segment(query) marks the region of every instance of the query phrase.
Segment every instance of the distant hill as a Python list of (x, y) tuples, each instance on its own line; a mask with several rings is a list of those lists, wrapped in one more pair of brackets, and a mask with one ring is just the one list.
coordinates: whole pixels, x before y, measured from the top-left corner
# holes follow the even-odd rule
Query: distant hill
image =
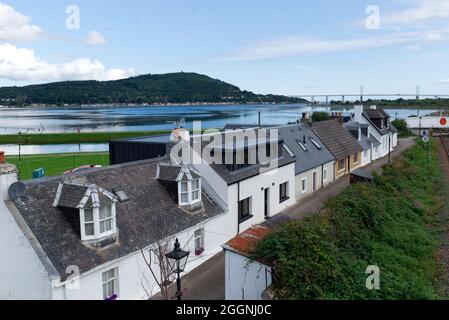
[(182, 73), (175, 73), (155, 75), (149, 74), (116, 81), (68, 81), (20, 87), (6, 87), (0, 88), (0, 105), (25, 106), (35, 104), (56, 105), (61, 106), (66, 104), (71, 105), (100, 104), (132, 104), (185, 103), (296, 103), (307, 102), (302, 99), (276, 95), (260, 95), (247, 91), (243, 91), (233, 85), (196, 73)]

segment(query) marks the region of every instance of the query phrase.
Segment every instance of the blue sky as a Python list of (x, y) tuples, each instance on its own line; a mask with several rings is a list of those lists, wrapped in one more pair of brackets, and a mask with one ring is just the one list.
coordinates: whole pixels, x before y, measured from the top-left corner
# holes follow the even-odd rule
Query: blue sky
[[(366, 92), (414, 92), (416, 85), (420, 85), (422, 93), (449, 93), (449, 5), (449, 0), (322, 0), (314, 1), (282, 0), (183, 0), (75, 1), (30, 0), (0, 1), (0, 86), (19, 85), (77, 79), (115, 79), (137, 74), (189, 71), (206, 74), (258, 93), (272, 93), (293, 95), (343, 92), (357, 93), (362, 83)], [(79, 29), (69, 30), (66, 26), (66, 7), (75, 4), (79, 10)], [(366, 18), (371, 23), (367, 29)]]

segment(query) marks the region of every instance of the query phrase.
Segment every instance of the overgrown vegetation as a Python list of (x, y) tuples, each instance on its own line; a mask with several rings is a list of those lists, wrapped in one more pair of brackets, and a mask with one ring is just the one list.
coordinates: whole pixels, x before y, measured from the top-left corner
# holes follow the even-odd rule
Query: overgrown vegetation
[[(384, 168), (384, 176), (375, 175), (374, 184), (359, 184), (348, 187), (343, 193), (327, 202), (321, 214), (316, 214), (306, 220), (293, 222), (283, 225), (258, 245), (255, 255), (274, 261), (275, 294), (279, 299), (439, 299), (437, 278), (440, 274), (441, 268), (435, 255), (439, 244), (439, 234), (434, 227), (444, 202), (440, 192), (447, 187), (435, 156), (431, 157), (429, 151), (419, 142), (398, 160)], [(366, 268), (371, 265), (377, 265), (380, 269), (380, 290), (366, 290)], [(436, 146), (432, 145), (434, 155), (436, 155)]]
[(66, 104), (70, 105), (113, 104), (126, 104), (189, 103), (296, 103), (307, 102), (303, 99), (276, 95), (261, 95), (241, 90), (235, 86), (200, 74), (179, 72), (181, 73), (145, 75), (114, 81), (69, 81), (21, 87), (6, 87), (0, 88), (0, 105), (19, 106), (28, 106), (32, 104), (40, 104), (61, 106)]
[(330, 120), (330, 116), (328, 112), (314, 112), (312, 115), (312, 121), (314, 122), (318, 122), (323, 121)]
[(408, 129), (407, 122), (403, 119), (397, 119), (391, 122), (398, 130), (398, 134), (400, 138), (408, 137), (412, 135), (412, 133), (409, 128)]

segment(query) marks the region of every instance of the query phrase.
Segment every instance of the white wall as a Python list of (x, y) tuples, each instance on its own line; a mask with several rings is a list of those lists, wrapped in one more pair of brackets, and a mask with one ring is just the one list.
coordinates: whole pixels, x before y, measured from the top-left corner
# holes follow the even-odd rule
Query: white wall
[(265, 265), (253, 260), (247, 258), (230, 250), (226, 250), (225, 253), (225, 300), (261, 300), (262, 293), (272, 284), (271, 272), (271, 267)]
[[(256, 224), (261, 223), (265, 221), (264, 210), (264, 188), (270, 188), (270, 199), (269, 206), (270, 216), (274, 216), (288, 207), (295, 204), (295, 181), (294, 162), (283, 167), (266, 172), (254, 177), (240, 182), (240, 187), (237, 183), (230, 186), (228, 190), (228, 208), (230, 213), (234, 218), (235, 230), (237, 230), (238, 212), (238, 199), (243, 200), (251, 196), (251, 213), (253, 217), (240, 224), (239, 231), (240, 233)], [(279, 185), (287, 181), (289, 185), (288, 191), (289, 199), (281, 203), (279, 197)], [(238, 191), (240, 191), (240, 197), (238, 197)]]
[(10, 185), (17, 181), (17, 173), (10, 173), (8, 174), (0, 174), (0, 201), (4, 201), (9, 199), (8, 190)]
[(4, 202), (0, 200), (0, 300), (10, 299), (29, 300), (38, 300), (51, 299), (52, 295), (50, 279), (47, 271), (26, 237), (9, 211)]
[[(133, 300), (148, 299), (149, 297), (158, 293), (159, 289), (143, 259), (141, 252), (136, 252), (127, 256), (100, 266), (82, 275), (79, 280), (79, 289), (69, 289), (66, 284), (61, 284), (53, 290), (55, 299), (80, 300), (103, 300), (102, 285), (102, 273), (113, 268), (118, 268), (118, 272), (119, 290), (118, 294), (120, 300)], [(189, 250), (190, 254), (186, 269), (187, 273), (214, 256), (216, 254), (222, 251), (221, 245), (231, 239), (236, 234), (228, 232), (230, 230), (226, 227), (229, 214), (223, 214), (186, 230), (176, 236), (170, 237), (174, 240), (177, 236), (184, 250)], [(203, 226), (205, 230), (205, 239), (204, 244), (205, 250), (200, 257), (195, 256), (194, 241), (194, 232)], [(153, 266), (157, 271), (157, 265)], [(148, 254), (148, 249), (144, 251)]]
[[(445, 129), (449, 128), (449, 117), (429, 116), (423, 116), (421, 120), (417, 117), (410, 117), (406, 119), (407, 125), (410, 129), (428, 128), (440, 128)], [(442, 125), (440, 121), (444, 118), (446, 120), (446, 124)]]
[[(323, 168), (322, 166), (317, 167), (308, 171), (302, 173), (296, 176), (295, 179), (296, 190), (295, 195), (296, 201), (299, 201), (304, 198), (314, 193), (313, 186), (313, 173), (316, 172), (316, 191), (322, 188), (322, 183), (324, 187), (333, 182), (334, 180), (334, 161), (324, 164)], [(322, 179), (322, 170), (327, 170), (327, 179), (323, 182)], [(302, 179), (306, 179), (306, 192), (302, 191)]]
[(371, 161), (371, 154), (373, 151), (371, 147), (370, 149), (369, 149), (362, 151), (362, 166), (364, 166), (370, 163)]

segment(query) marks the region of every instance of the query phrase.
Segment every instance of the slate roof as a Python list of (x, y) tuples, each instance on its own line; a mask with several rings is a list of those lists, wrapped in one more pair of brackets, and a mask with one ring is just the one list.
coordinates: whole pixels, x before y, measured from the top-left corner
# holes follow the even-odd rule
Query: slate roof
[[(264, 172), (268, 169), (268, 165), (260, 164), (253, 164), (243, 168), (233, 171), (229, 169), (223, 164), (216, 164), (214, 163), (209, 166), (229, 185), (231, 185), (250, 178), (258, 175)], [(280, 148), (280, 153), (277, 160), (277, 168), (279, 168), (295, 162), (295, 158), (290, 156), (284, 149), (285, 148)], [(210, 142), (202, 141), (202, 150), (208, 146)], [(225, 142), (224, 133), (219, 133), (223, 136), (222, 141)], [(283, 141), (279, 139), (278, 143), (282, 143)]]
[[(76, 209), (81, 207), (87, 209), (92, 209), (94, 206), (93, 200), (89, 188), (96, 191), (96, 193), (98, 196), (98, 201), (100, 205), (110, 205), (117, 201), (111, 193), (109, 197), (102, 193), (104, 192), (98, 186), (92, 185), (82, 185), (72, 184), (69, 182), (61, 184), (61, 194), (59, 199), (54, 199), (57, 201), (56, 206), (68, 208)], [(85, 202), (82, 201), (85, 196), (87, 198)]]
[(26, 195), (15, 202), (15, 206), (36, 238), (63, 281), (67, 279), (66, 268), (71, 265), (77, 265), (82, 273), (105, 263), (128, 255), (148, 246), (161, 239), (178, 233), (201, 222), (225, 212), (223, 208), (203, 197), (203, 203), (204, 209), (195, 214), (188, 213), (181, 209), (169, 194), (164, 186), (159, 181), (155, 180), (158, 160), (154, 159), (89, 170), (75, 174), (84, 177), (87, 182), (95, 184), (108, 190), (119, 189), (124, 191), (130, 199), (124, 203), (116, 202), (116, 213), (118, 233), (118, 242), (101, 249), (94, 249), (83, 245), (78, 231), (74, 229), (63, 209), (54, 207), (53, 202), (62, 177), (37, 179), (25, 182), (26, 186)]
[[(353, 136), (357, 140), (359, 144), (362, 148), (362, 150), (369, 150), (371, 147), (371, 141), (361, 129), (362, 126), (357, 122), (352, 122), (344, 125), (346, 128)], [(358, 139), (359, 131), (359, 127), (360, 129), (360, 136), (361, 134), (360, 140)]]
[(345, 129), (338, 119), (334, 119), (336, 120), (331, 120), (311, 123), (312, 128), (317, 135), (320, 139), (334, 156), (338, 160), (342, 159), (348, 156), (352, 155), (361, 151), (361, 148), (357, 141), (348, 130)]
[(166, 181), (170, 181), (174, 182), (177, 181), (179, 175), (181, 170), (181, 166), (161, 165), (163, 166), (159, 166), (159, 172), (158, 179), (161, 180)]
[[(389, 129), (386, 122), (390, 117), (384, 110), (384, 109), (376, 107), (376, 109), (372, 109), (369, 107), (364, 107), (363, 113), (362, 113), (365, 118), (375, 127), (377, 131), (383, 135), (388, 134), (389, 130)], [(381, 129), (379, 122), (380, 118), (381, 119), (385, 120), (385, 126)], [(394, 126), (390, 124), (392, 128), (393, 132), (397, 132), (397, 130)]]
[[(305, 125), (291, 125), (287, 126), (278, 127), (280, 136), (284, 141), (284, 142), (295, 155), (296, 160), (295, 167), (295, 174), (297, 175), (301, 173), (317, 167), (335, 160), (335, 158), (309, 126)], [(306, 145), (307, 151), (304, 151), (297, 141), (303, 142), (305, 135)], [(312, 142), (311, 138), (321, 146), (321, 150)]]

